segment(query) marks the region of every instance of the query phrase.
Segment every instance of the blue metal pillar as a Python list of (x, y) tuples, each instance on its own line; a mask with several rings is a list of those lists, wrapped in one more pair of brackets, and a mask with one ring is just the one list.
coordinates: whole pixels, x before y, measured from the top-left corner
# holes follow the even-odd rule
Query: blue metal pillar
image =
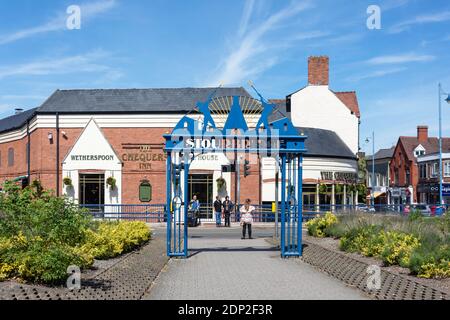
[(281, 254), (283, 258), (285, 255), (285, 243), (286, 221), (286, 154), (282, 154), (281, 157), (281, 213), (281, 240), (280, 238)]
[(167, 169), (166, 176), (166, 217), (167, 223), (166, 227), (167, 227), (166, 231), (167, 251), (167, 255), (170, 256), (171, 252), (171, 231), (172, 197), (171, 189), (172, 183), (172, 161), (171, 152), (167, 152), (166, 169)]
[(184, 245), (183, 249), (184, 255), (186, 258), (188, 254), (188, 204), (189, 200), (188, 187), (189, 165), (187, 157), (186, 157), (184, 165), (184, 223), (183, 221), (184, 229), (184, 233), (183, 237), (184, 241)]
[(297, 245), (298, 251), (300, 256), (302, 256), (302, 218), (303, 204), (302, 181), (303, 173), (302, 175), (303, 157), (304, 156), (300, 155), (298, 157), (298, 167), (297, 172), (298, 176), (297, 187)]

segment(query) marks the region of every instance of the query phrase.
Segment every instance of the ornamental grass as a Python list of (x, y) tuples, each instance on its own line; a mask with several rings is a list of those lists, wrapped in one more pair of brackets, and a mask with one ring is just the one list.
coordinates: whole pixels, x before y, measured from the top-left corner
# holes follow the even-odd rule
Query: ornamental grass
[(378, 214), (349, 213), (337, 216), (331, 213), (327, 213), (322, 217), (318, 217), (307, 222), (308, 234), (317, 237), (333, 237), (339, 239), (339, 245), (341, 250), (349, 252), (356, 252), (369, 257), (375, 257), (381, 259), (386, 266), (393, 265), (399, 265), (410, 269), (412, 274), (425, 278), (450, 278), (450, 214), (448, 213), (441, 217), (423, 217), (419, 215), (412, 215), (408, 217)]

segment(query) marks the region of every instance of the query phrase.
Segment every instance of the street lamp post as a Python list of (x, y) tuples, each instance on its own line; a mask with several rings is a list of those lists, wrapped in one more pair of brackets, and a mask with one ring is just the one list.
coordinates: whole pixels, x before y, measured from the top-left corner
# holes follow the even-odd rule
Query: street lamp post
[(374, 159), (375, 151), (375, 146), (374, 130), (372, 133), (372, 138), (366, 138), (366, 143), (369, 143), (371, 139), (372, 141), (372, 165), (371, 184), (371, 206), (374, 207), (374, 190), (375, 172), (375, 157)]
[(448, 97), (444, 100), (450, 104), (450, 94), (443, 91), (442, 88), (441, 84), (439, 82), (438, 86), (439, 116), (439, 201), (441, 206), (443, 203), (443, 192), (442, 188), (443, 180), (443, 175), (442, 156), (442, 116), (441, 97), (446, 95)]

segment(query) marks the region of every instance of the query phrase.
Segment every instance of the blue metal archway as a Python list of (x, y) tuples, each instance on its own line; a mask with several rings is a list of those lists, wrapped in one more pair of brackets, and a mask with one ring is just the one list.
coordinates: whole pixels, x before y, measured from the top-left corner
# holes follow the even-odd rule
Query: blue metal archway
[[(258, 102), (260, 116), (254, 128), (249, 128), (243, 112), (243, 101), (249, 97), (218, 97), (222, 101), (229, 101), (229, 107), (222, 126), (217, 126), (212, 115), (219, 116), (212, 106), (214, 91), (205, 102), (198, 102), (196, 108), (203, 118), (196, 120), (192, 114), (185, 115), (177, 124), (171, 133), (164, 135), (165, 141), (165, 150), (167, 154), (166, 171), (167, 247), (167, 255), (173, 257), (187, 257), (188, 253), (188, 177), (190, 164), (196, 155), (207, 153), (255, 153), (262, 157), (272, 157), (278, 161), (281, 179), (281, 195), (280, 204), (281, 226), (280, 244), (282, 257), (302, 256), (302, 165), (306, 136), (298, 134), (297, 130), (287, 117), (269, 123), (269, 115), (275, 110), (275, 105), (266, 101), (255, 89), (259, 96), (259, 100), (251, 98), (253, 102)], [(249, 108), (246, 101), (247, 111), (255, 109), (255, 103)]]

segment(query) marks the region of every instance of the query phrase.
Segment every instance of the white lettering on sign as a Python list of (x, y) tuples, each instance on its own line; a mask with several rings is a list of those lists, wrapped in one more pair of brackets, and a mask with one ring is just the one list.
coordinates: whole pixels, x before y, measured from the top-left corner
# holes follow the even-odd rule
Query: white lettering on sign
[(198, 149), (202, 148), (211, 149), (216, 149), (220, 147), (216, 145), (216, 139), (187, 139), (186, 141), (186, 145), (192, 148), (196, 148)]
[(107, 161), (114, 160), (114, 156), (112, 155), (72, 155), (71, 158), (72, 161)]

